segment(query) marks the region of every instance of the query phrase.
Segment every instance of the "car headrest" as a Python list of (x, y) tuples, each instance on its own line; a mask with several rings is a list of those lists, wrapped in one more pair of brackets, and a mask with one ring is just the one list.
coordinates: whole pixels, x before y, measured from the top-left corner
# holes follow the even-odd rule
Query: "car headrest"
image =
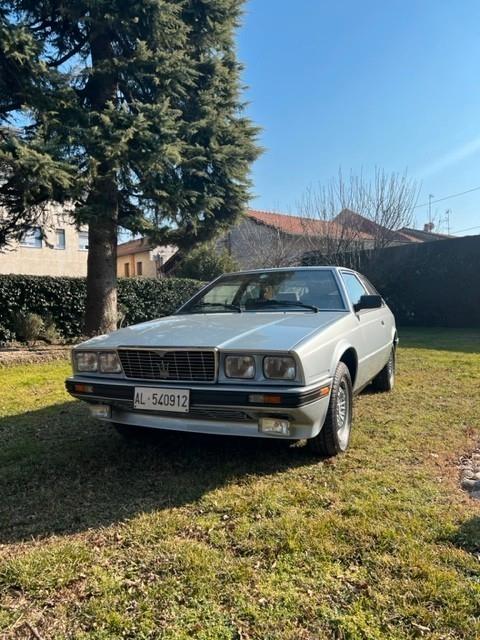
[(293, 292), (279, 292), (277, 295), (278, 299), (281, 300), (291, 302), (298, 302), (298, 297), (297, 293)]

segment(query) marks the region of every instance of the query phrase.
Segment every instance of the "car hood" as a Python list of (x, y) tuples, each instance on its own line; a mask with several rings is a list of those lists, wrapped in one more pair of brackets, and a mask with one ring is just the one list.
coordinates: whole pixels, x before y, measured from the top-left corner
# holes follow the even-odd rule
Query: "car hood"
[(146, 347), (173, 347), (212, 348), (256, 351), (273, 350), (289, 351), (311, 334), (325, 328), (346, 315), (345, 311), (322, 311), (318, 313), (304, 312), (280, 312), (234, 313), (175, 315), (127, 327), (107, 335), (95, 337), (79, 345), (83, 348), (112, 348), (129, 346)]

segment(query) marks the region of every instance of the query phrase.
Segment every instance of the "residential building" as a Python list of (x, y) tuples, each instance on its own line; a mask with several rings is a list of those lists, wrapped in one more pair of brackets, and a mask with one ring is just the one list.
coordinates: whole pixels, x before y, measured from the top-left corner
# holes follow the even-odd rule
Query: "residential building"
[(86, 276), (87, 270), (88, 242), (88, 232), (87, 228), (77, 229), (66, 212), (57, 212), (53, 209), (46, 214), (42, 221), (42, 225), (33, 227), (29, 232), (25, 233), (20, 242), (14, 243), (0, 252), (0, 274), (16, 274), (50, 276)]
[(149, 241), (145, 238), (140, 238), (119, 244), (117, 248), (117, 275), (120, 277), (137, 277), (141, 276), (150, 277), (163, 277), (163, 266), (177, 251), (176, 247), (170, 245), (162, 246), (157, 246)]
[[(217, 240), (217, 251), (227, 251), (236, 261), (240, 268), (274, 267), (287, 266), (301, 263), (304, 255), (308, 253), (337, 254), (371, 249), (379, 245), (388, 246), (437, 240), (449, 237), (433, 233), (432, 228), (421, 231), (407, 228), (391, 231), (351, 210), (345, 208), (331, 221), (272, 212), (249, 209), (235, 226)], [(155, 247), (142, 238), (118, 245), (118, 276), (147, 275), (151, 277), (173, 276), (182, 257), (175, 247)]]
[(380, 224), (348, 209), (343, 209), (334, 219), (335, 222), (348, 227), (353, 230), (359, 230), (368, 234), (377, 240), (377, 246), (396, 246), (402, 244), (429, 242), (451, 238), (451, 236), (434, 232), (434, 223), (426, 223), (423, 230), (404, 227), (394, 230), (387, 229)]
[(449, 236), (433, 233), (433, 226), (426, 225), (423, 231), (407, 228), (391, 230), (349, 209), (344, 209), (331, 220), (323, 220), (319, 218), (309, 218), (265, 211), (247, 210), (241, 221), (226, 234), (219, 242), (219, 248), (228, 250), (242, 268), (287, 266), (300, 263), (304, 254), (312, 252), (333, 255), (371, 249), (375, 247), (395, 246), (403, 244), (429, 242), (448, 238)]
[(299, 264), (302, 256), (305, 252), (331, 245), (356, 247), (364, 250), (373, 246), (373, 237), (370, 233), (359, 230), (352, 231), (348, 226), (332, 221), (249, 209), (239, 223), (230, 230), (219, 242), (219, 248), (228, 250), (242, 268), (275, 267)]
[(406, 241), (402, 243), (414, 242), (421, 243), (448, 239), (452, 239), (454, 236), (438, 233), (433, 231), (434, 227), (433, 223), (426, 223), (423, 230), (416, 229), (405, 227), (403, 227), (395, 233)]

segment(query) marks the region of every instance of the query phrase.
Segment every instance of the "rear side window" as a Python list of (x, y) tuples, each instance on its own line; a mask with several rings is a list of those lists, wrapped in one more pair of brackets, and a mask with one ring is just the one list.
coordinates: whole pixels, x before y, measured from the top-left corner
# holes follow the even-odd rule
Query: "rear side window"
[(345, 284), (347, 291), (348, 296), (352, 304), (357, 304), (360, 300), (361, 296), (366, 295), (367, 291), (365, 287), (357, 277), (355, 274), (349, 273), (342, 273), (342, 278)]
[(365, 276), (361, 276), (360, 279), (362, 283), (365, 287), (369, 295), (379, 295), (378, 291), (375, 288), (371, 283)]

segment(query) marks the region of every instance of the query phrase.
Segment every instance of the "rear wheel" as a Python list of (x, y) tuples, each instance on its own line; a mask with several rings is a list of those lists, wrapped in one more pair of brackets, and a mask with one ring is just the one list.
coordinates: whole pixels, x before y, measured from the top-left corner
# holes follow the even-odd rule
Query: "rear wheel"
[(378, 391), (383, 392), (387, 392), (391, 391), (394, 387), (395, 381), (395, 369), (396, 365), (395, 358), (395, 349), (393, 346), (390, 354), (389, 359), (386, 364), (383, 368), (372, 381), (374, 388)]
[(318, 435), (307, 441), (308, 447), (316, 454), (323, 457), (331, 457), (343, 452), (348, 448), (350, 437), (353, 409), (353, 395), (351, 378), (348, 367), (341, 361), (338, 365), (333, 379), (329, 406), (323, 427)]

